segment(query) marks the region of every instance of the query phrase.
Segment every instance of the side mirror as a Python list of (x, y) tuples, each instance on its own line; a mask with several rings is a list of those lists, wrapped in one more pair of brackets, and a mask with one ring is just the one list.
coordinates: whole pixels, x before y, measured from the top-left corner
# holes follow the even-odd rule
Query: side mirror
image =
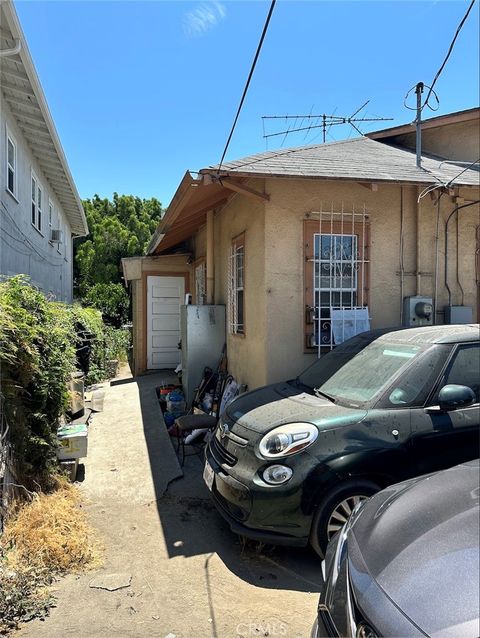
[(471, 388), (466, 386), (453, 384), (448, 384), (441, 389), (438, 396), (440, 410), (447, 412), (473, 404), (476, 400), (475, 394)]

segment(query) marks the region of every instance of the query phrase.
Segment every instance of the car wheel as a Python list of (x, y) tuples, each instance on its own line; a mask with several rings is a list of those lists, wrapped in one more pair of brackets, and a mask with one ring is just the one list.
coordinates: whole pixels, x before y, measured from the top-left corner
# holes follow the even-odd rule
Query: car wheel
[(331, 538), (341, 529), (348, 519), (355, 506), (361, 501), (366, 499), (381, 489), (379, 486), (372, 482), (365, 480), (358, 480), (343, 483), (339, 485), (327, 495), (323, 502), (318, 507), (314, 515), (310, 536), (310, 543), (314, 550), (322, 557), (324, 557), (327, 545)]

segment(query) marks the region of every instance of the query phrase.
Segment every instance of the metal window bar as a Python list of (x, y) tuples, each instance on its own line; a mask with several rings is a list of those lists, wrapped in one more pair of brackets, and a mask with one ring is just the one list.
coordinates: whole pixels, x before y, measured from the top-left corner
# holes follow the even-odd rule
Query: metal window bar
[[(368, 219), (365, 204), (358, 212), (353, 205), (351, 212), (346, 212), (343, 201), (340, 210), (335, 211), (333, 201), (329, 210), (325, 210), (323, 204), (320, 212), (311, 212), (310, 217), (318, 216), (319, 220), (318, 233), (314, 234), (313, 276), (314, 340), (319, 358), (322, 353), (335, 347), (332, 319), (332, 310), (354, 310), (368, 308), (366, 290), (367, 281), (368, 255), (367, 225)], [(354, 332), (357, 332), (357, 316), (354, 312)], [(345, 319), (342, 321), (342, 334), (345, 338)]]
[(243, 333), (243, 317), (241, 317), (239, 296), (243, 294), (244, 286), (243, 278), (244, 268), (244, 249), (243, 245), (232, 244), (228, 264), (228, 270), (227, 295), (228, 303), (227, 312), (229, 331), (232, 334)]

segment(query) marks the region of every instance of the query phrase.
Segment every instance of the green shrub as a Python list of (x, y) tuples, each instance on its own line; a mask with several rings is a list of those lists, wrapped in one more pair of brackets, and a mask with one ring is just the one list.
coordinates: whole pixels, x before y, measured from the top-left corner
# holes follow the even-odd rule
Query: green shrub
[(0, 284), (0, 357), (1, 389), (4, 413), (10, 428), (10, 436), (22, 473), (26, 476), (47, 477), (52, 468), (56, 454), (56, 433), (58, 420), (68, 403), (67, 382), (75, 365), (75, 334), (72, 314), (70, 308), (64, 304), (48, 301), (43, 294), (28, 284), (26, 277), (18, 276)]
[(83, 296), (82, 301), (85, 305), (96, 308), (101, 311), (105, 323), (118, 328), (128, 321), (129, 307), (129, 296), (124, 286), (119, 283), (96, 283), (88, 289), (87, 293)]
[(0, 284), (0, 407), (10, 428), (10, 437), (23, 479), (30, 478), (47, 483), (56, 466), (57, 429), (60, 416), (65, 412), (69, 402), (68, 385), (71, 374), (77, 366), (77, 347), (87, 343), (90, 350), (89, 365), (86, 383), (90, 384), (102, 381), (107, 377), (107, 362), (111, 359), (125, 361), (129, 342), (129, 332), (104, 325), (100, 311), (93, 308), (84, 308), (79, 305), (70, 306), (48, 300), (44, 295), (28, 283), (28, 277), (18, 276)]

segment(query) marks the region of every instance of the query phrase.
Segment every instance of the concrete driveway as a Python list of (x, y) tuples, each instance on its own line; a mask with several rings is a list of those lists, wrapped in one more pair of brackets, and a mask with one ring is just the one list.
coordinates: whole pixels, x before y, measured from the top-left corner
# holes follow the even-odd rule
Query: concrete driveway
[[(58, 605), (44, 622), (35, 621), (25, 626), (20, 635), (33, 638), (94, 637), (237, 638), (256, 636), (279, 636), (307, 638), (310, 634), (322, 581), (319, 561), (311, 550), (260, 548), (254, 544), (243, 544), (230, 530), (211, 504), (208, 492), (201, 478), (203, 464), (200, 456), (187, 457), (183, 476), (166, 430), (154, 392), (164, 375), (156, 374), (135, 379), (127, 378), (115, 381), (106, 389), (104, 411), (95, 415), (89, 431), (89, 449), (82, 486), (92, 524), (101, 532), (106, 549), (103, 569), (85, 574), (68, 576), (57, 584)], [(109, 587), (114, 590), (95, 588), (91, 585)]]

